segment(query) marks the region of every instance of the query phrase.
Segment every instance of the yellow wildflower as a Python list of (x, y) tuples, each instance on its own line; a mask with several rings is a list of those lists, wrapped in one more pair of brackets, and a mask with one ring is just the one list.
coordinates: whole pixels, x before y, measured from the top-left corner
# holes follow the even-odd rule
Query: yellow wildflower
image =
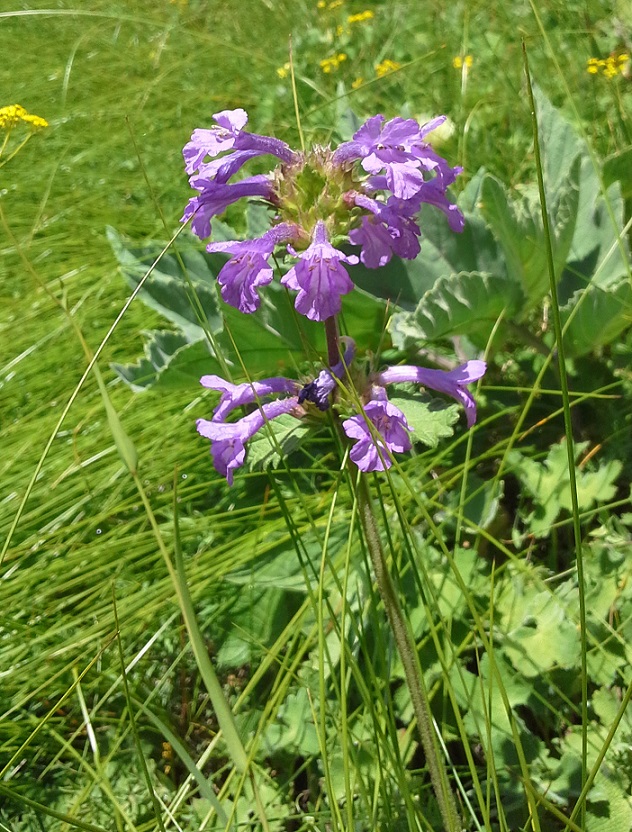
[(587, 71), (589, 74), (596, 75), (601, 71), (606, 78), (611, 79), (620, 73), (625, 75), (630, 56), (626, 53), (620, 53), (618, 54), (612, 54), (606, 59), (589, 58), (587, 61)]
[(290, 69), (290, 63), (286, 62), (283, 66), (276, 68), (276, 72), (279, 78), (284, 79), (289, 75)]
[(348, 59), (346, 53), (339, 53), (323, 60), (320, 61), (320, 66), (324, 74), (329, 74), (337, 70), (342, 62)]
[(341, 37), (347, 31), (343, 25), (338, 25), (336, 28), (336, 35), (337, 37)]
[(352, 15), (348, 16), (347, 20), (348, 24), (360, 23), (374, 18), (374, 12), (370, 10), (366, 10), (366, 11)]
[(462, 69), (464, 65), (469, 69), (473, 64), (473, 57), (470, 55), (466, 55), (465, 57), (457, 56), (454, 57), (452, 62), (454, 69)]
[(32, 126), (34, 129), (48, 127), (48, 122), (44, 119), (38, 116), (29, 113), (20, 105), (10, 105), (0, 108), (0, 128), (11, 128), (21, 121)]
[(326, 7), (326, 3), (325, 0), (318, 0), (317, 7), (320, 10), (324, 9)]
[(593, 75), (598, 74), (600, 66), (603, 62), (596, 58), (589, 58), (587, 64), (587, 69), (588, 73), (593, 74)]
[(364, 81), (363, 77), (358, 77), (352, 82), (351, 86), (354, 90), (359, 88), (363, 85)]
[(385, 59), (385, 60), (375, 66), (375, 71), (378, 78), (382, 77), (396, 70), (400, 69), (401, 65), (398, 63), (389, 59)]

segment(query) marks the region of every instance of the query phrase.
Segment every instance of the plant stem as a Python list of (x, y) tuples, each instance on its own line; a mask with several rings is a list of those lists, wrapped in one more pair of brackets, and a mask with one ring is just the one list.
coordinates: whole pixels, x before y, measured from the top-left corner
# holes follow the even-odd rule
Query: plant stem
[(328, 363), (329, 367), (332, 367), (339, 362), (340, 358), (339, 335), (336, 316), (325, 319), (325, 328), (328, 356)]
[(433, 726), (433, 719), (413, 637), (403, 613), (388, 570), (370, 494), (367, 476), (361, 473), (357, 490), (359, 514), (380, 595), (382, 599), (402, 663), (432, 784), (435, 792), (445, 829), (449, 832), (457, 832), (462, 828), (454, 796), (451, 789)]

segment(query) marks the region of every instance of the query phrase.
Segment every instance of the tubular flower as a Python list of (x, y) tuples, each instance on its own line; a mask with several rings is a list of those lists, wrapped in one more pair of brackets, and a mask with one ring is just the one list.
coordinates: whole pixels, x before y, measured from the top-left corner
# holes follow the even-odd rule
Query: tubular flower
[(245, 444), (250, 439), (268, 422), (286, 413), (290, 413), (297, 405), (298, 401), (295, 396), (284, 400), (273, 401), (263, 405), (257, 410), (234, 423), (228, 423), (217, 421), (198, 419), (196, 424), (198, 432), (203, 436), (211, 440), (211, 451), (215, 468), (221, 474), (226, 477), (229, 485), (233, 485), (233, 471), (243, 465), (245, 458)]
[(480, 379), (486, 371), (487, 366), (485, 362), (480, 360), (471, 360), (450, 371), (444, 371), (413, 366), (396, 366), (383, 371), (377, 375), (377, 380), (380, 385), (410, 382), (419, 384), (444, 393), (454, 398), (464, 406), (468, 427), (472, 427), (476, 420), (476, 403), (466, 386)]
[(478, 360), (471, 360), (449, 372), (413, 366), (403, 366), (393, 367), (378, 373), (372, 386), (370, 400), (363, 406), (363, 412), (343, 422), (343, 428), (347, 436), (357, 441), (350, 453), (350, 457), (362, 472), (381, 471), (391, 467), (391, 453), (410, 450), (411, 444), (409, 433), (412, 429), (407, 422), (404, 414), (394, 405), (388, 401), (384, 387), (389, 384), (404, 383), (417, 383), (451, 396), (464, 405), (468, 427), (472, 427), (476, 420), (476, 404), (466, 386), (480, 379), (486, 371), (486, 362)]
[[(213, 413), (211, 420), (198, 419), (196, 425), (198, 433), (211, 440), (211, 452), (215, 468), (232, 486), (234, 470), (242, 466), (245, 460), (246, 444), (266, 423), (284, 414), (290, 413), (299, 418), (306, 414), (303, 403), (312, 402), (323, 412), (330, 406), (332, 393), (336, 386), (336, 378), (340, 379), (353, 359), (355, 351), (355, 342), (347, 337), (341, 339), (345, 347), (345, 354), (335, 366), (320, 372), (316, 379), (303, 385), (297, 381), (283, 377), (273, 377), (259, 381), (234, 384), (216, 375), (205, 375), (199, 380), (203, 386), (221, 393), (220, 400)], [(257, 403), (258, 409), (234, 422), (225, 422), (226, 418), (238, 407)], [(262, 399), (274, 395), (292, 394), (286, 398), (261, 403)]]
[[(317, 146), (306, 152), (296, 152), (279, 139), (246, 132), (247, 114), (241, 109), (216, 112), (214, 127), (195, 130), (184, 149), (185, 169), (197, 194), (189, 200), (181, 221), (190, 221), (193, 232), (203, 240), (211, 235), (211, 220), (240, 198), (254, 198), (271, 207), (272, 228), (258, 240), (209, 243), (208, 250), (233, 255), (218, 276), (224, 300), (247, 314), (260, 307), (259, 289), (274, 279), (269, 259), (275, 253), (297, 259), (281, 282), (296, 294), (295, 304), (298, 311), (314, 321), (324, 321), (341, 311), (341, 297), (353, 289), (352, 279), (345, 266), (358, 263), (358, 255), (344, 253), (336, 246), (347, 241), (359, 247), (359, 259), (369, 268), (381, 267), (394, 255), (412, 260), (419, 252), (421, 231), (415, 217), (424, 202), (434, 205), (446, 214), (452, 230), (463, 230), (463, 217), (457, 206), (450, 202), (445, 192), (462, 169), (451, 166), (431, 148), (425, 137), (446, 119), (441, 116), (421, 126), (413, 119), (394, 118), (387, 122), (381, 114), (369, 119), (350, 140), (334, 150)], [(250, 159), (265, 155), (276, 157), (280, 165), (268, 175), (257, 175), (235, 182), (230, 181)]]
[(344, 421), (343, 428), (347, 436), (356, 441), (350, 452), (351, 459), (362, 472), (382, 471), (391, 467), (390, 455), (394, 452), (400, 453), (410, 450), (412, 445), (409, 433), (412, 429), (401, 410), (389, 402), (383, 388), (374, 385), (371, 400), (363, 407), (363, 412)]
[(273, 271), (268, 262), (276, 245), (295, 236), (298, 230), (295, 226), (286, 223), (274, 227), (260, 238), (250, 240), (212, 243), (207, 246), (208, 252), (222, 252), (232, 254), (231, 259), (223, 266), (218, 275), (223, 300), (246, 314), (253, 312), (261, 305), (257, 289), (270, 283), (273, 278)]
[(311, 320), (323, 321), (337, 314), (341, 307), (340, 297), (353, 289), (353, 284), (342, 263), (355, 264), (359, 263), (357, 255), (347, 256), (329, 243), (325, 223), (318, 220), (311, 245), (304, 252), (298, 253), (288, 246), (288, 251), (299, 259), (296, 265), (281, 279), (281, 283), (298, 292), (295, 304), (297, 310)]

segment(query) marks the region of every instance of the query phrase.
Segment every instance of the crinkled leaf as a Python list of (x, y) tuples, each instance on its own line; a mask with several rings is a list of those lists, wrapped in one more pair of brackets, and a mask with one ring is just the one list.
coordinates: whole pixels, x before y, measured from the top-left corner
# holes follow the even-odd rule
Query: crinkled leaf
[(262, 654), (267, 646), (271, 644), (288, 622), (288, 613), (290, 609), (285, 592), (277, 588), (269, 587), (263, 590), (257, 586), (244, 589), (231, 605), (230, 614), (230, 628), (216, 655), (216, 661), (220, 667), (240, 667)]
[(271, 754), (285, 751), (305, 757), (318, 756), (320, 749), (317, 732), (313, 720), (312, 707), (305, 688), (300, 688), (295, 692), (290, 693), (278, 711), (275, 721), (268, 724), (263, 735), (263, 741), (266, 753)]
[(539, 86), (534, 85), (534, 94), (538, 124), (539, 141), (543, 164), (543, 176), (547, 198), (551, 198), (563, 185), (568, 178), (573, 163), (579, 153), (586, 151), (585, 143), (579, 137), (575, 129), (567, 120), (558, 109), (553, 106), (546, 95)]
[(269, 422), (249, 441), (246, 462), (247, 470), (259, 470), (269, 466), (277, 467), (281, 459), (297, 449), (302, 441), (310, 431), (310, 427), (300, 420), (289, 414), (285, 414)]
[(604, 183), (607, 187), (614, 182), (619, 182), (621, 187), (622, 195), (624, 199), (632, 199), (632, 147), (628, 147), (623, 150), (612, 155), (605, 160), (603, 170)]
[(393, 316), (390, 327), (394, 344), (401, 349), (416, 347), (422, 342), (466, 334), (475, 344), (484, 346), (500, 316), (510, 318), (517, 314), (523, 302), (523, 294), (517, 284), (503, 277), (473, 272), (457, 274), (442, 278), (423, 297), (413, 313), (399, 313)]
[[(632, 797), (626, 793), (624, 785), (620, 782), (610, 778), (610, 772), (608, 767), (602, 767), (602, 774), (596, 779), (595, 784), (588, 795), (585, 832), (623, 832), (632, 828)], [(600, 793), (600, 800), (595, 800), (597, 788)]]
[(390, 402), (401, 410), (404, 414), (413, 431), (411, 435), (414, 441), (419, 441), (432, 448), (437, 447), (441, 439), (451, 437), (454, 432), (453, 427), (459, 418), (459, 409), (457, 405), (449, 404), (442, 400), (421, 393), (411, 394), (401, 392), (396, 395), (389, 395)]
[(619, 182), (612, 183), (605, 191), (602, 174), (594, 168), (592, 157), (586, 155), (581, 157), (577, 219), (566, 271), (562, 276), (560, 289), (562, 301), (575, 289), (592, 283), (606, 289), (620, 281), (623, 276), (629, 274), (629, 250), (623, 230), (625, 213), (625, 205)]
[[(450, 671), (450, 679), (469, 735), (481, 737), (486, 743), (489, 736), (497, 767), (517, 765), (518, 761), (512, 727), (513, 722), (520, 736), (527, 759), (532, 760), (537, 757), (542, 744), (524, 725), (513, 709), (518, 705), (525, 705), (532, 692), (532, 685), (520, 674), (516, 674), (499, 650), (495, 655), (495, 673), (491, 669), (488, 655), (483, 656), (480, 663), (480, 676), (455, 665)], [(512, 711), (508, 715), (499, 688), (498, 676), (500, 676)]]
[(199, 341), (190, 343), (183, 334), (169, 331), (154, 331), (146, 334), (147, 338), (144, 347), (146, 357), (135, 363), (125, 364), (112, 364), (113, 368), (121, 378), (131, 386), (134, 391), (141, 392), (156, 385), (172, 388), (197, 386), (200, 376), (207, 373), (222, 373), (222, 367), (212, 356), (206, 343)]

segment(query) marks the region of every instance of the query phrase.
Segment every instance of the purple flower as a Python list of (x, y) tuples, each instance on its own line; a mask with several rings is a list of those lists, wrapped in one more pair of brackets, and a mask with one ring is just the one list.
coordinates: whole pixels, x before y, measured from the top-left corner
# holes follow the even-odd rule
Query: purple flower
[(367, 268), (376, 269), (384, 266), (392, 259), (394, 238), (389, 229), (375, 216), (362, 216), (360, 227), (349, 232), (349, 237), (351, 244), (361, 247), (360, 259)]
[(358, 257), (354, 255), (348, 256), (333, 247), (329, 242), (325, 224), (321, 219), (316, 225), (311, 244), (305, 251), (298, 253), (288, 246), (288, 251), (299, 259), (297, 264), (286, 273), (281, 282), (289, 288), (298, 292), (295, 304), (297, 311), (311, 320), (323, 321), (337, 314), (341, 307), (341, 296), (351, 291), (354, 285), (342, 263), (354, 264), (358, 263)]
[[(393, 196), (388, 199), (385, 205), (372, 200), (379, 208), (379, 216), (384, 212), (384, 208), (388, 209), (387, 213), (394, 217), (411, 218), (418, 213), (423, 203), (427, 203), (435, 206), (445, 213), (452, 230), (460, 233), (464, 227), (464, 217), (457, 205), (450, 202), (445, 192), (445, 188), (438, 177), (429, 181), (424, 181), (417, 192), (412, 198), (403, 200)], [(386, 176), (372, 176), (365, 184), (366, 190), (377, 191), (383, 190), (387, 187)], [(355, 203), (375, 213), (375, 209), (363, 204), (358, 195), (354, 194)], [(404, 254), (398, 254), (407, 259), (412, 259), (417, 256), (418, 251), (410, 258)], [(361, 199), (368, 200), (368, 196)]]
[(432, 172), (440, 179), (444, 188), (454, 180), (455, 170), (424, 141), (424, 137), (444, 121), (446, 116), (437, 117), (422, 127), (413, 119), (394, 118), (386, 122), (381, 114), (367, 120), (354, 135), (352, 141), (342, 144), (334, 153), (334, 161), (340, 165), (359, 159), (364, 170), (374, 175), (384, 171), (386, 184), (395, 197), (404, 200), (414, 198), (424, 184), (423, 171)]
[(248, 120), (247, 113), (242, 109), (220, 111), (212, 116), (218, 125), (209, 129), (197, 129), (193, 131), (190, 142), (186, 144), (183, 150), (186, 172), (192, 174), (199, 169), (207, 155), (213, 157), (222, 152), (232, 149), (238, 136)]
[[(218, 177), (218, 181), (225, 181), (251, 157), (269, 154), (277, 156), (286, 164), (296, 160), (296, 155), (287, 144), (275, 138), (248, 133), (243, 130), (249, 118), (243, 109), (221, 111), (213, 116), (217, 125), (209, 129), (197, 129), (193, 131), (190, 142), (186, 144), (183, 150), (186, 172), (192, 174), (197, 170), (202, 175), (210, 177), (214, 175)], [(213, 158), (224, 152), (234, 151), (241, 151), (229, 159), (221, 159), (214, 163), (204, 163), (206, 156)], [(218, 169), (223, 171), (220, 177), (217, 173)]]
[(476, 403), (466, 386), (480, 379), (486, 371), (486, 362), (479, 360), (471, 360), (451, 371), (444, 371), (413, 366), (402, 366), (392, 367), (377, 374), (377, 382), (382, 385), (408, 382), (417, 383), (448, 395), (452, 397), (464, 405), (468, 427), (472, 427), (476, 420)]
[(438, 178), (423, 184), (416, 197), (420, 203), (425, 203), (433, 205), (438, 208), (446, 215), (449, 224), (452, 231), (459, 233), (463, 231), (465, 224), (464, 216), (456, 204), (450, 202), (445, 193), (445, 189), (440, 184)]
[(419, 239), (421, 232), (412, 215), (416, 212), (409, 213), (412, 206), (391, 196), (386, 205), (359, 193), (352, 193), (354, 204), (369, 211), (374, 216), (362, 217), (360, 227), (351, 231), (348, 238), (352, 244), (361, 246), (360, 258), (363, 264), (369, 268), (378, 268), (389, 262), (393, 253), (407, 259), (414, 259), (420, 251)]
[(198, 432), (203, 436), (211, 440), (211, 451), (215, 468), (221, 474), (226, 477), (229, 485), (233, 485), (233, 471), (243, 465), (245, 457), (245, 443), (250, 439), (268, 422), (286, 413), (290, 413), (298, 404), (296, 396), (285, 399), (274, 401), (263, 405), (257, 410), (234, 423), (198, 419), (196, 425)]
[[(257, 240), (211, 243), (207, 250), (227, 252), (231, 257), (218, 276), (223, 299), (243, 312), (252, 313), (260, 307), (259, 289), (272, 281), (274, 275), (269, 262), (276, 246), (287, 242), (286, 251), (298, 260), (282, 279), (283, 284), (297, 293), (295, 304), (297, 311), (314, 321), (326, 321), (340, 312), (342, 296), (354, 288), (345, 264), (356, 264), (359, 258), (335, 248), (331, 241), (347, 240), (360, 247), (360, 260), (369, 268), (383, 267), (394, 255), (411, 260), (419, 254), (421, 233), (416, 217), (424, 201), (444, 212), (453, 231), (462, 231), (464, 221), (461, 212), (448, 198), (445, 191), (462, 169), (450, 166), (424, 139), (446, 117), (439, 117), (421, 126), (413, 119), (394, 118), (388, 121), (381, 114), (367, 120), (349, 141), (335, 151), (317, 146), (310, 151), (294, 152), (282, 140), (246, 132), (247, 115), (243, 109), (216, 112), (213, 128), (194, 131), (184, 150), (186, 169), (191, 174), (190, 185), (200, 192), (189, 201), (181, 221), (190, 221), (193, 232), (203, 240), (211, 235), (211, 220), (240, 198), (256, 197), (274, 207), (273, 229)], [(253, 176), (236, 183), (230, 181), (247, 162), (260, 155), (273, 155), (282, 163), (269, 176)], [(316, 389), (324, 405), (330, 395), (322, 392), (328, 383), (325, 374)], [(357, 160), (366, 173), (359, 181), (351, 166)]]
[(185, 222), (192, 218), (191, 227), (193, 231), (201, 240), (210, 236), (211, 231), (210, 218), (223, 212), (229, 205), (243, 197), (255, 196), (270, 200), (273, 198), (273, 187), (269, 179), (264, 175), (257, 175), (233, 184), (217, 183), (213, 180), (206, 179), (202, 177), (191, 177), (190, 182), (191, 186), (200, 192), (199, 196), (191, 198), (180, 221)]
[[(355, 351), (355, 343), (352, 338), (342, 337), (341, 341), (346, 349), (340, 361), (329, 370), (323, 370), (315, 381), (302, 387), (299, 382), (282, 377), (273, 377), (259, 381), (234, 384), (216, 375), (207, 375), (200, 378), (201, 385), (221, 393), (220, 401), (215, 409), (211, 420), (197, 419), (197, 431), (212, 441), (211, 452), (216, 470), (227, 478), (229, 485), (233, 484), (233, 471), (244, 463), (246, 442), (267, 422), (298, 407), (297, 418), (306, 413), (299, 405), (306, 401), (311, 401), (324, 411), (329, 405), (329, 397), (335, 385), (335, 378), (340, 378), (353, 358)], [(259, 409), (233, 423), (223, 421), (235, 408), (257, 402)], [(294, 394), (287, 398), (261, 404), (261, 399), (269, 394)], [(312, 390), (313, 395), (303, 394), (308, 388)]]
[[(400, 453), (410, 450), (412, 445), (409, 433), (412, 429), (401, 411), (389, 402), (383, 389), (374, 386), (371, 400), (364, 406), (363, 412), (344, 421), (343, 428), (347, 436), (356, 441), (350, 452), (351, 459), (362, 472), (381, 471), (390, 468), (392, 463), (390, 456), (394, 451)], [(371, 428), (367, 422), (367, 418), (371, 424)]]
[(227, 381), (216, 375), (204, 375), (199, 382), (206, 388), (215, 390), (222, 393), (219, 403), (213, 413), (212, 422), (222, 421), (237, 407), (257, 402), (263, 397), (273, 393), (297, 393), (300, 388), (300, 384), (294, 380), (283, 377), (274, 377), (253, 382), (247, 382), (236, 384)]
[(299, 230), (297, 226), (285, 223), (274, 227), (260, 238), (252, 240), (210, 243), (207, 247), (208, 252), (223, 252), (233, 254), (232, 258), (223, 266), (218, 275), (223, 300), (244, 313), (251, 313), (258, 309), (261, 301), (257, 289), (268, 284), (273, 280), (273, 271), (268, 261), (276, 245), (298, 236)]
[(338, 148), (334, 156), (335, 161), (340, 163), (360, 159), (363, 169), (369, 173), (378, 173), (385, 169), (389, 188), (396, 196), (407, 199), (416, 193), (423, 181), (423, 176), (418, 169), (419, 163), (410, 151), (411, 146), (420, 136), (419, 124), (413, 119), (394, 118), (384, 124), (384, 116), (376, 115), (365, 122), (354, 135), (352, 141), (345, 143)]

